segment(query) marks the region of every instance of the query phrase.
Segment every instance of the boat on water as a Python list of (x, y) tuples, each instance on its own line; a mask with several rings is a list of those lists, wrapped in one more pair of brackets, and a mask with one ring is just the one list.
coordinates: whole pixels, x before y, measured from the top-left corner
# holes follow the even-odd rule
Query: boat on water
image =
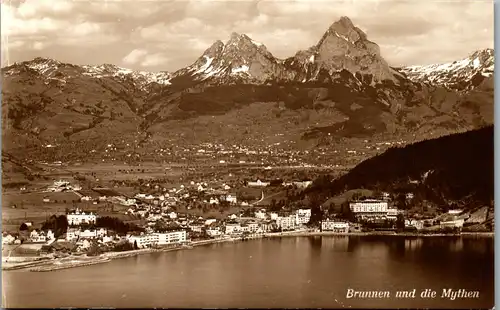
[(194, 247), (191, 245), (187, 244), (183, 244), (181, 247), (181, 248), (186, 249), (191, 249)]

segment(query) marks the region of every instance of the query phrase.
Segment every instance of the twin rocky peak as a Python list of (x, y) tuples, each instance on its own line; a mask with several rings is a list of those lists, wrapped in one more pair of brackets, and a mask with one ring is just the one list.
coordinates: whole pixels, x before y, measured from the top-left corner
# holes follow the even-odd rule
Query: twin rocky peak
[(282, 80), (302, 82), (318, 80), (324, 72), (330, 77), (345, 69), (353, 74), (371, 75), (374, 81), (389, 80), (395, 80), (394, 74), (399, 74), (393, 70), (381, 56), (378, 45), (368, 40), (366, 34), (360, 29), (354, 26), (351, 20), (347, 17), (342, 17), (332, 24), (316, 45), (306, 50), (297, 52), (295, 56), (282, 60), (273, 56), (262, 43), (257, 42), (244, 34), (232, 33), (230, 38), (225, 44), (219, 40), (206, 50), (200, 58), (192, 65), (178, 73), (183, 74), (189, 73), (198, 80), (216, 80), (222, 83), (237, 79), (244, 81), (263, 82), (270, 80), (278, 81)]

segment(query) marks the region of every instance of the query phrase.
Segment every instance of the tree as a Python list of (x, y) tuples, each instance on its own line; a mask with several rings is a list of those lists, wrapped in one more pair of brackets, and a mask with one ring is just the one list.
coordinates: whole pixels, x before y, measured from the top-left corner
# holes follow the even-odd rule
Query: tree
[(336, 213), (336, 208), (337, 210), (335, 203), (332, 202), (332, 204), (331, 202), (327, 211), (329, 215), (332, 215)]
[(47, 221), (42, 224), (42, 230), (52, 230), (54, 233), (55, 237), (58, 237), (65, 233), (66, 233), (68, 227), (68, 223), (66, 215), (59, 215), (61, 216), (52, 215)]
[(361, 194), (360, 192), (357, 192), (353, 193), (351, 198), (355, 201), (360, 199), (361, 198)]
[(340, 216), (341, 218), (351, 222), (356, 222), (356, 217), (350, 208), (349, 203), (348, 201), (344, 201), (341, 205), (341, 211)]
[(92, 243), (92, 244), (86, 254), (88, 255), (86, 256), (96, 256), (100, 255), (102, 251), (98, 246), (96, 243)]
[(406, 210), (408, 206), (407, 205), (406, 195), (403, 193), (399, 193), (395, 198), (395, 206), (399, 209)]
[(137, 250), (138, 248), (137, 240), (135, 240), (134, 243), (134, 249)]
[(19, 230), (22, 231), (27, 231), (28, 229), (28, 227), (26, 223), (22, 223), (20, 226)]
[(397, 217), (396, 224), (396, 228), (399, 230), (404, 230), (405, 226), (404, 216), (402, 214), (398, 214)]
[(322, 221), (323, 217), (323, 213), (321, 210), (319, 196), (313, 194), (308, 197), (309, 199), (309, 206), (311, 210), (311, 216), (308, 225), (312, 226), (318, 224)]

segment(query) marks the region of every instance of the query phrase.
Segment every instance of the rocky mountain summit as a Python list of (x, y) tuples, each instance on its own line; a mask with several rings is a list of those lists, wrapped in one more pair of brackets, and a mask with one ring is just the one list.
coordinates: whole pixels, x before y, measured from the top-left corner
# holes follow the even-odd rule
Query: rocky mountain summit
[(233, 33), (227, 42), (217, 41), (192, 65), (173, 74), (174, 78), (185, 75), (191, 75), (195, 80), (219, 83), (265, 83), (271, 81), (302, 82), (323, 81), (325, 76), (336, 79), (344, 69), (352, 74), (365, 77), (369, 76), (370, 83), (386, 80), (397, 82), (395, 75), (401, 74), (388, 66), (386, 61), (381, 57), (378, 45), (368, 40), (366, 34), (354, 25), (348, 17), (343, 17), (338, 21), (332, 24), (317, 44), (306, 50), (297, 52), (295, 56), (285, 59), (278, 59), (271, 54), (263, 44), (255, 41), (246, 35)]
[(216, 83), (226, 83), (245, 82), (262, 83), (267, 80), (276, 78), (281, 73), (282, 69), (279, 61), (268, 51), (264, 45), (253, 40), (244, 34), (232, 33), (231, 37), (225, 44), (219, 40), (209, 47), (197, 61), (187, 68), (179, 70), (173, 74), (173, 78), (185, 75), (190, 75), (196, 80), (205, 81), (209, 79)]
[(378, 45), (368, 40), (366, 35), (363, 31), (356, 27), (348, 17), (341, 17), (340, 20), (332, 24), (317, 44), (304, 51), (300, 51), (293, 57), (286, 60), (292, 66), (298, 64), (295, 68), (299, 75), (303, 77), (302, 81), (305, 81), (317, 79), (321, 70), (325, 70), (331, 76), (345, 69), (352, 74), (364, 76), (369, 75), (373, 81), (378, 81), (387, 80), (396, 81), (394, 75), (399, 73), (391, 69), (385, 60), (381, 57)]

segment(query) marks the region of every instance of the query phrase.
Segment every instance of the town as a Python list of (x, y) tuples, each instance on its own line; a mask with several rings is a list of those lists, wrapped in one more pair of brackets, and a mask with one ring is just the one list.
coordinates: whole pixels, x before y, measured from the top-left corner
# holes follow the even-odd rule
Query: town
[[(308, 188), (314, 183), (310, 180), (283, 182), (274, 180), (264, 181), (258, 180), (245, 182), (244, 187), (254, 192), (254, 197), (243, 195), (234, 188), (236, 184), (197, 182), (191, 181), (174, 188), (162, 188), (158, 185), (145, 184), (146, 190), (127, 196), (111, 188), (95, 188), (83, 191), (81, 185), (71, 180), (58, 180), (46, 188), (41, 204), (49, 205), (53, 202), (49, 195), (56, 193), (72, 194), (75, 198), (71, 201), (76, 208), (66, 208), (63, 214), (47, 214), (44, 222), (23, 221), (17, 229), (3, 232), (2, 240), (4, 269), (27, 268), (69, 257), (111, 257), (110, 253), (137, 253), (141, 251), (184, 249), (207, 243), (245, 240), (259, 238), (323, 234), (340, 235), (376, 233), (393, 234), (458, 233), (469, 230), (492, 217), (487, 206), (472, 213), (456, 209), (432, 215), (409, 214), (408, 210), (397, 209), (394, 195), (386, 192), (372, 193), (371, 197), (363, 196), (361, 192), (356, 192), (338, 205), (333, 202), (315, 205), (288, 204), (286, 198)], [(402, 198), (407, 202), (415, 198), (410, 191)]]

